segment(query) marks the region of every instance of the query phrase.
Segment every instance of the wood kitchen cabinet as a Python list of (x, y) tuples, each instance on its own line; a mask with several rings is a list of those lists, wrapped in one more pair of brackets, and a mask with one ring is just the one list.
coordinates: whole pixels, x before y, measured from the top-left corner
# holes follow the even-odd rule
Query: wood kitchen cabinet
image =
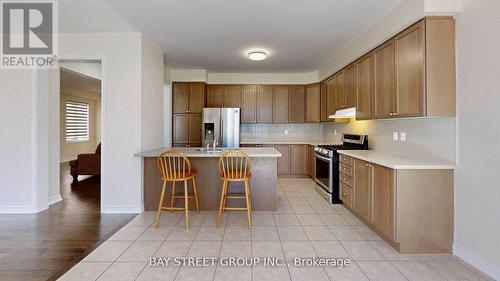
[(321, 121), (320, 110), (321, 103), (320, 84), (312, 84), (307, 86), (306, 87), (306, 105), (305, 122), (310, 123), (317, 123)]
[(368, 221), (371, 221), (371, 202), (372, 198), (371, 177), (371, 171), (368, 163), (362, 160), (354, 159), (353, 164), (353, 170), (354, 184), (353, 209), (361, 216)]
[(372, 53), (370, 53), (358, 60), (355, 64), (356, 68), (357, 84), (357, 100), (356, 104), (357, 114), (356, 119), (370, 119), (372, 116), (372, 107), (373, 85), (373, 57)]
[(222, 107), (223, 103), (224, 87), (219, 85), (208, 85), (207, 87), (206, 102), (206, 107), (213, 107), (218, 108)]
[(395, 92), (395, 53), (394, 40), (390, 40), (373, 51), (374, 73), (373, 116), (375, 118), (381, 118), (392, 117), (396, 110), (395, 99), (396, 101)]
[(273, 123), (288, 123), (289, 113), (289, 90), (288, 86), (273, 86), (273, 100), (272, 105)]
[(292, 145), (291, 146), (291, 159), (292, 157), (291, 166), (291, 174), (294, 175), (307, 175), (308, 173), (308, 169), (307, 154), (308, 150), (306, 144), (294, 144)]
[(174, 114), (173, 119), (173, 146), (201, 146), (201, 114)]
[(273, 90), (272, 86), (263, 86), (259, 85), (257, 88), (257, 123), (273, 123)]
[(172, 105), (173, 109), (173, 113), (201, 113), (202, 108), (204, 107), (205, 89), (205, 83), (189, 82), (174, 82), (172, 86), (172, 92), (173, 100)]
[(352, 64), (345, 68), (345, 107), (348, 108), (355, 107), (356, 105), (356, 73), (355, 66), (356, 65)]
[[(394, 248), (402, 253), (450, 253), (453, 245), (453, 169), (393, 169), (352, 157), (341, 155), (340, 186), (340, 196), (345, 206), (385, 240)], [(351, 162), (353, 167), (352, 180), (347, 176), (349, 170), (343, 168), (348, 167)]]
[(347, 103), (345, 89), (345, 79), (346, 77), (345, 72), (346, 71), (342, 70), (336, 74), (335, 77), (335, 111), (341, 109), (342, 109), (347, 107)]
[(236, 108), (240, 108), (241, 106), (241, 86), (237, 85), (232, 85), (230, 86), (224, 86), (223, 104), (222, 107)]
[(314, 145), (308, 145), (308, 149), (307, 153), (308, 161), (307, 159), (308, 165), (308, 174), (311, 179), (314, 179), (315, 177), (315, 164)]
[(336, 81), (335, 77), (333, 77), (328, 80), (327, 81), (327, 112), (328, 116), (334, 114), (336, 110)]
[(241, 99), (242, 103), (241, 104), (241, 123), (257, 123), (257, 86), (249, 85), (251, 86), (243, 86), (242, 89)]
[(288, 106), (288, 111), (289, 115), (288, 118), (288, 122), (293, 123), (305, 123), (305, 90), (304, 86), (290, 86), (289, 89), (288, 99), (289, 97)]
[(329, 116), (328, 109), (328, 101), (327, 97), (328, 93), (328, 85), (327, 81), (325, 81), (320, 84), (320, 118), (321, 122), (325, 122), (329, 121), (328, 116)]
[(291, 155), (290, 145), (286, 144), (282, 144), (278, 145), (275, 145), (275, 148), (283, 155), (278, 159), (277, 168), (277, 174), (280, 175), (290, 175), (291, 173), (291, 164), (290, 166), (291, 159)]

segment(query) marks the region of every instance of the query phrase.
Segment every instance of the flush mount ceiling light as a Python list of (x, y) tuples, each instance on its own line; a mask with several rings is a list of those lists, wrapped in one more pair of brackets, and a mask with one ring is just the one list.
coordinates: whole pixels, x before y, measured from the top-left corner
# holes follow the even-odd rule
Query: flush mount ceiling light
[(267, 57), (267, 53), (264, 51), (249, 51), (247, 55), (248, 59), (256, 61), (260, 61), (266, 59)]

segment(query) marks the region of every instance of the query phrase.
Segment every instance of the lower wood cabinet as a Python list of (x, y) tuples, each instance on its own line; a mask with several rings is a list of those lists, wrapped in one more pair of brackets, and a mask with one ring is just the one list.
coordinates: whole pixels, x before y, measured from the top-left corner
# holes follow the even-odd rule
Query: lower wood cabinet
[(279, 159), (278, 157), (277, 171), (278, 175), (290, 175), (291, 173), (291, 167), (290, 163), (291, 157), (290, 145), (286, 144), (279, 144), (281, 145), (276, 145), (275, 147), (282, 155)]
[(202, 136), (201, 131), (201, 114), (173, 114), (173, 146), (191, 146), (196, 147), (201, 146), (201, 140)]
[(308, 145), (308, 150), (307, 154), (308, 160), (308, 174), (310, 178), (314, 179), (315, 177), (315, 162), (314, 145)]
[(292, 175), (301, 175), (306, 176), (308, 173), (307, 152), (308, 154), (307, 147), (309, 145), (303, 144), (293, 144), (295, 145), (291, 145), (291, 163), (292, 167), (291, 171)]
[(353, 174), (351, 183), (346, 173), (340, 170), (340, 197), (346, 207), (376, 232), (394, 248), (402, 253), (451, 253), (453, 242), (453, 170), (418, 169), (414, 170), (396, 170), (351, 157), (341, 155), (341, 163), (348, 166), (352, 162)]

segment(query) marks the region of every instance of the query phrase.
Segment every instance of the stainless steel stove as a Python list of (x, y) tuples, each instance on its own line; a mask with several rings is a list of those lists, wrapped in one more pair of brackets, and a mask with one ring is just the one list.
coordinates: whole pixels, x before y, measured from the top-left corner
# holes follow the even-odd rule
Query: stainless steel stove
[(368, 149), (368, 138), (366, 135), (342, 134), (342, 144), (322, 145), (317, 146), (314, 148), (315, 154), (316, 169), (315, 173), (316, 189), (320, 195), (322, 195), (328, 202), (335, 204), (341, 204), (342, 202), (339, 197), (339, 156), (336, 150), (359, 150)]

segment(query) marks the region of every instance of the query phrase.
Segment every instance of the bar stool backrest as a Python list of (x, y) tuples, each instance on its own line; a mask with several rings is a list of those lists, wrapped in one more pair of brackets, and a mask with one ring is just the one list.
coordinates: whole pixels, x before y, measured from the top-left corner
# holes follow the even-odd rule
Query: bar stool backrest
[(230, 150), (223, 153), (220, 157), (218, 163), (219, 170), (222, 178), (231, 179), (243, 179), (247, 178), (251, 170), (251, 162), (249, 156), (245, 153), (239, 150)]
[(183, 154), (175, 150), (168, 150), (163, 152), (159, 155), (157, 159), (157, 163), (158, 167), (163, 179), (172, 180), (178, 180), (186, 178), (191, 172), (191, 165), (189, 159)]

